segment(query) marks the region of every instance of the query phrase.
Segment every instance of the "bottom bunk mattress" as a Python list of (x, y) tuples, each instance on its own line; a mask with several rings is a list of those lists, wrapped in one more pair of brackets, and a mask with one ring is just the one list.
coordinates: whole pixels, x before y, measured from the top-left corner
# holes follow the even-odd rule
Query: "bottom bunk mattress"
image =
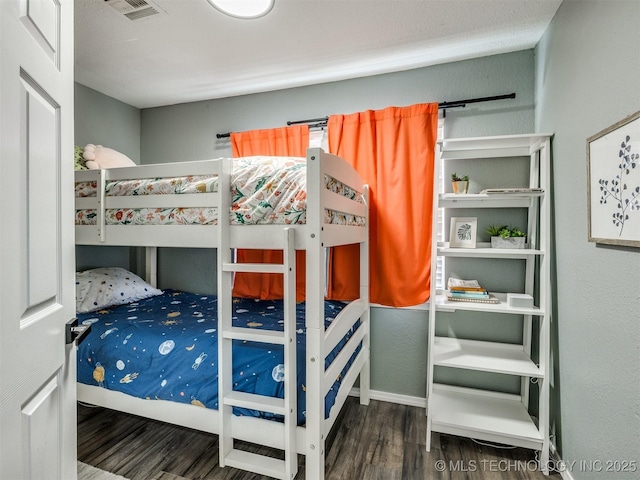
[[(217, 296), (195, 294), (174, 290), (165, 290), (163, 294), (135, 302), (92, 312), (78, 314), (79, 323), (92, 326), (91, 332), (78, 347), (77, 379), (80, 383), (119, 391), (138, 398), (188, 403), (207, 408), (218, 409), (218, 351)], [(282, 398), (284, 393), (284, 355), (283, 346), (238, 340), (233, 342), (233, 376), (234, 390)], [(233, 298), (233, 326), (283, 331), (283, 302), (279, 300), (260, 300)], [(305, 319), (305, 303), (300, 303), (296, 306), (298, 425), (305, 425), (305, 350), (306, 342)], [(328, 327), (344, 306), (342, 302), (325, 301), (325, 327)], [(329, 414), (339, 387), (340, 379), (348, 369), (353, 357), (325, 398), (325, 419)], [(238, 408), (234, 408), (234, 414), (279, 419), (277, 415)], [(329, 365), (359, 324), (358, 323), (325, 359), (325, 366)]]

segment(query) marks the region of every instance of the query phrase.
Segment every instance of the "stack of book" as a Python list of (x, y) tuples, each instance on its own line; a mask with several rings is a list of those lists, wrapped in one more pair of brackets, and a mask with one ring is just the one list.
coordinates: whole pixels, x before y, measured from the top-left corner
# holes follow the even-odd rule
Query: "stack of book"
[(482, 303), (499, 303), (499, 300), (490, 294), (485, 288), (481, 286), (477, 280), (465, 280), (453, 278), (449, 278), (447, 288), (447, 300), (454, 301)]

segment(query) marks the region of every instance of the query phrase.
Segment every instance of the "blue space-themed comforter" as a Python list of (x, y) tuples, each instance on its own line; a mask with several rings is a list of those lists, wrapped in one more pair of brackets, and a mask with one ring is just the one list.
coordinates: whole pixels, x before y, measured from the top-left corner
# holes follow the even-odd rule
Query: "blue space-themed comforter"
[[(140, 398), (167, 400), (218, 409), (217, 297), (213, 295), (199, 295), (173, 290), (165, 290), (164, 294), (129, 304), (78, 315), (80, 324), (92, 324), (92, 331), (78, 347), (78, 382), (117, 391)], [(233, 354), (234, 390), (282, 398), (284, 389), (283, 346), (234, 340)], [(233, 326), (279, 330), (283, 329), (283, 302), (233, 298)], [(304, 318), (304, 303), (298, 303), (296, 310), (297, 337), (298, 419), (299, 426), (305, 423), (305, 351), (306, 338)], [(329, 325), (343, 307), (343, 303), (326, 301), (325, 306), (325, 326)], [(334, 403), (339, 385), (338, 380), (325, 399), (325, 418)], [(235, 414), (274, 418), (272, 414), (236, 408)], [(325, 364), (329, 365), (352, 331), (326, 359)]]

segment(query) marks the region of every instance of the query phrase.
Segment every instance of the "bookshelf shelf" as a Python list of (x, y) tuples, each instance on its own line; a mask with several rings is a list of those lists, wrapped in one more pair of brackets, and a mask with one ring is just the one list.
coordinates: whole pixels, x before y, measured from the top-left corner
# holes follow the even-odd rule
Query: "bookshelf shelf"
[[(489, 292), (498, 303), (471, 302), (472, 294), (460, 294), (466, 301), (450, 300), (447, 291), (435, 283), (437, 278), (460, 277), (449, 271), (448, 262), (444, 262), (444, 271), (432, 270), (429, 310), (427, 400), (427, 451), (430, 447), (432, 433), (458, 435), (537, 450), (544, 474), (548, 474), (549, 446), (549, 387), (550, 277), (549, 256), (551, 243), (549, 238), (550, 226), (550, 134), (531, 134), (470, 138), (446, 139), (439, 142), (440, 158), (436, 169), (456, 165), (448, 161), (463, 160), (468, 168), (476, 168), (487, 178), (503, 175), (507, 178), (523, 178), (522, 171), (528, 160), (528, 187), (483, 190), (479, 193), (462, 194), (442, 193), (436, 179), (434, 183), (434, 204), (444, 210), (444, 218), (460, 216), (477, 217), (477, 224), (491, 225), (496, 217), (519, 218), (526, 214), (526, 231), (528, 243), (524, 249), (509, 249), (491, 248), (491, 243), (477, 243), (475, 248), (452, 248), (449, 242), (434, 242), (432, 250), (432, 265), (437, 266), (439, 257), (451, 259), (452, 265), (481, 272), (485, 278), (477, 278), (481, 287), (491, 289), (491, 279), (500, 279), (509, 265), (517, 265), (516, 293), (532, 296), (534, 307), (515, 307), (508, 304), (506, 292)], [(512, 315), (515, 321), (522, 321), (522, 340), (517, 344), (486, 340), (455, 338), (455, 330), (436, 328), (446, 318), (454, 321), (461, 312), (476, 312), (499, 315)], [(434, 381), (434, 369), (457, 369), (520, 377), (520, 393), (515, 395), (443, 384)], [(537, 396), (530, 393), (531, 378), (537, 379)], [(487, 315), (459, 317), (481, 322)], [(501, 172), (494, 172), (497, 158), (505, 158), (499, 163)], [(465, 261), (472, 258), (481, 260), (481, 270), (479, 264)], [(485, 209), (506, 209), (503, 213)], [(459, 209), (469, 210), (460, 215)], [(434, 218), (434, 232), (438, 226)], [(538, 404), (530, 405), (530, 398)]]
[(434, 365), (457, 368), (532, 377), (542, 377), (542, 372), (532, 361), (525, 351), (522, 345), (459, 339), (436, 336), (434, 342)]
[(531, 419), (519, 396), (502, 394), (480, 390), (439, 385), (433, 389), (431, 404), (433, 411), (432, 430), (436, 432), (469, 437), (481, 440), (539, 450), (543, 448), (545, 440)]
[(448, 193), (440, 194), (438, 198), (438, 205), (442, 208), (528, 208), (534, 198), (543, 196), (544, 192), (534, 192), (530, 193), (496, 194), (458, 194)]
[(498, 299), (500, 303), (481, 303), (457, 301), (452, 301), (447, 299), (446, 294), (442, 293), (437, 293), (435, 297), (435, 305), (436, 311), (444, 312), (467, 311), (479, 311), (503, 314), (541, 316), (545, 314), (543, 309), (536, 307), (530, 308), (514, 307), (507, 305), (507, 293), (490, 292), (492, 296)]
[(502, 258), (523, 259), (544, 254), (543, 250), (526, 248), (522, 249), (511, 249), (491, 248), (489, 243), (480, 243), (478, 247), (473, 249), (467, 248), (451, 248), (448, 242), (438, 244), (438, 255), (444, 256), (457, 257), (493, 258)]

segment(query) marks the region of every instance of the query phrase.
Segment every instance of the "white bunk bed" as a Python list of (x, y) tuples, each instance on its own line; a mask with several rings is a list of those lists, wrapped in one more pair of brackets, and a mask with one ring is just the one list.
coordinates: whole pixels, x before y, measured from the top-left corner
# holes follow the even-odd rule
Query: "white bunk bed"
[[(112, 208), (213, 207), (228, 213), (232, 203), (230, 191), (232, 159), (184, 162), (76, 172), (76, 182), (96, 181), (96, 196), (76, 199), (76, 210), (95, 209), (96, 225), (76, 225), (76, 245), (147, 246), (147, 279), (155, 285), (156, 266), (155, 253), (157, 247), (217, 248), (219, 355), (219, 410), (160, 400), (149, 401), (99, 387), (78, 383), (78, 400), (84, 402), (208, 432), (219, 435), (221, 466), (230, 466), (277, 478), (292, 479), (298, 471), (297, 454), (306, 454), (306, 476), (307, 480), (324, 478), (325, 441), (356, 379), (360, 378), (360, 402), (369, 404), (368, 200), (366, 187), (357, 173), (347, 162), (318, 148), (308, 149), (306, 161), (306, 223), (291, 225), (231, 225), (222, 214), (214, 225), (110, 225), (106, 222), (107, 210)], [(306, 257), (306, 424), (301, 428), (296, 421), (296, 382), (285, 382), (284, 400), (233, 391), (231, 365), (232, 340), (250, 340), (284, 345), (285, 378), (295, 378), (296, 353), (295, 344), (295, 250), (304, 250)], [(284, 332), (265, 332), (231, 327), (233, 273), (241, 271), (282, 273), (284, 277), (285, 299)], [(325, 248), (348, 244), (360, 244), (360, 298), (348, 304), (328, 328), (324, 327)], [(111, 181), (153, 178), (181, 177), (187, 175), (218, 175), (217, 192), (189, 194), (111, 196), (105, 195), (105, 185)], [(283, 250), (284, 264), (278, 265), (233, 263), (232, 252), (236, 248)], [(285, 459), (279, 460), (234, 449), (233, 439), (260, 444), (283, 450)], [(359, 202), (333, 192), (326, 187), (325, 178), (331, 178), (362, 194), (365, 202)], [(324, 397), (351, 358), (351, 367), (343, 376), (334, 405), (325, 419)], [(232, 414), (232, 407), (242, 407), (284, 415), (284, 422)], [(365, 218), (364, 225), (327, 224), (325, 210)], [(325, 357), (359, 321), (360, 325), (329, 367), (325, 369)]]

